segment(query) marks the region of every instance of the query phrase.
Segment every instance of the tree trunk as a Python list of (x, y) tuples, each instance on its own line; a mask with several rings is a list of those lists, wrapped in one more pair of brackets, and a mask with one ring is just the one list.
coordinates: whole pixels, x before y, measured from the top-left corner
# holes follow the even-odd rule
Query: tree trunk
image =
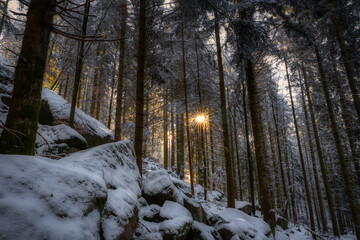
[(312, 136), (310, 128), (310, 123), (307, 110), (302, 84), (300, 73), (300, 70), (299, 73), (299, 77), (301, 88), (301, 93), (303, 109), (305, 118), (305, 122), (308, 138), (308, 143), (310, 151), (310, 155), (313, 169), (315, 182), (316, 192), (317, 192), (320, 211), (322, 222), (323, 232), (328, 232), (326, 215), (324, 209), (323, 202), (323, 198), (321, 192), (320, 184), (318, 175), (316, 162), (313, 145)]
[(16, 154), (33, 155), (35, 152), (35, 144), (41, 100), (42, 84), (44, 76), (47, 58), (47, 54), (53, 18), (53, 12), (55, 12), (56, 0), (31, 0), (27, 14), (27, 18), (21, 51), (15, 72), (15, 82), (10, 106), (5, 125), (6, 129), (3, 130), (0, 140), (0, 153), (7, 154)]
[(123, 92), (124, 78), (125, 56), (125, 49), (126, 41), (125, 37), (126, 35), (127, 7), (127, 1), (123, 1), (121, 5), (121, 23), (120, 38), (121, 36), (120, 45), (119, 66), (118, 75), (117, 96), (116, 104), (115, 129), (115, 141), (120, 141), (121, 139), (121, 127), (122, 103), (123, 99), (122, 98)]
[[(358, 129), (355, 130), (353, 135), (353, 125), (349, 116), (351, 110), (347, 104), (345, 97), (346, 95), (341, 84), (336, 66), (335, 61), (335, 51), (333, 43), (329, 43), (331, 65), (334, 76), (336, 90), (338, 94), (340, 101), (342, 117), (344, 121), (345, 129), (349, 142), (351, 153), (352, 158), (355, 168), (357, 176), (358, 184), (360, 187), (360, 170), (359, 153), (357, 149), (356, 150), (355, 138), (356, 135), (358, 139), (359, 138), (358, 134)], [(356, 128), (358, 128), (358, 125), (356, 125)]]
[(91, 100), (90, 115), (93, 117), (95, 117), (96, 108), (97, 98), (98, 80), (99, 82), (98, 71), (98, 70), (95, 66), (94, 73), (92, 88), (92, 96)]
[(285, 180), (285, 176), (283, 166), (283, 162), (281, 149), (280, 138), (278, 123), (277, 119), (275, 115), (275, 110), (273, 104), (272, 105), (272, 111), (275, 128), (276, 140), (277, 147), (279, 159), (280, 170), (281, 178), (281, 182), (284, 194), (285, 199), (285, 203), (283, 209), (283, 213), (285, 218), (288, 219), (287, 207), (289, 199), (288, 198), (286, 184)]
[(302, 71), (305, 85), (305, 89), (307, 97), (310, 115), (313, 131), (316, 145), (318, 158), (320, 163), (320, 167), (322, 174), (323, 181), (325, 189), (326, 196), (328, 203), (331, 218), (333, 227), (333, 232), (335, 236), (340, 236), (338, 228), (337, 219), (335, 212), (334, 204), (332, 195), (329, 184), (328, 176), (324, 159), (319, 136), (312, 103), (309, 87), (307, 80), (307, 77), (304, 66), (302, 63)]
[(242, 179), (241, 168), (239, 152), (238, 137), (237, 127), (236, 120), (236, 108), (233, 113), (234, 135), (235, 134), (234, 138), (235, 144), (236, 157), (237, 163), (238, 180), (239, 184), (239, 200), (242, 201), (243, 201), (242, 181)]
[(246, 143), (247, 155), (247, 159), (249, 171), (250, 192), (252, 207), (252, 212), (255, 217), (255, 195), (254, 176), (254, 169), (253, 165), (251, 148), (250, 144), (249, 133), (248, 120), (247, 113), (246, 94), (245, 84), (243, 81), (242, 85), (243, 91), (243, 101), (244, 115), (244, 119)]
[(168, 149), (168, 128), (167, 105), (167, 92), (166, 87), (165, 85), (164, 95), (164, 99), (163, 116), (163, 144), (164, 156), (163, 163), (165, 170), (168, 170)]
[(261, 116), (261, 109), (260, 102), (257, 90), (256, 81), (254, 74), (254, 68), (253, 64), (251, 60), (247, 60), (245, 68), (246, 79), (248, 94), (248, 101), (249, 99), (251, 117), (253, 133), (257, 166), (258, 177), (259, 183), (259, 201), (261, 206), (261, 210), (265, 221), (269, 223), (273, 232), (274, 232), (276, 222), (275, 221), (275, 215), (272, 209), (270, 189), (269, 182), (269, 174), (267, 164), (265, 141), (263, 133), (263, 126)]
[(348, 56), (346, 47), (340, 28), (341, 27), (336, 17), (334, 15), (331, 19), (331, 20), (334, 26), (335, 33), (341, 52), (342, 61), (345, 68), (346, 75), (348, 80), (348, 83), (350, 87), (353, 99), (356, 112), (359, 123), (360, 123), (360, 101), (359, 92), (356, 85), (357, 85), (353, 72), (349, 57)]
[(134, 147), (136, 158), (137, 165), (139, 169), (140, 175), (142, 175), (142, 155), (143, 139), (144, 117), (144, 93), (145, 85), (144, 87), (145, 67), (145, 56), (146, 26), (146, 0), (139, 0), (140, 4), (139, 9), (139, 20), (138, 46), (137, 69), (136, 97), (136, 109), (135, 132), (135, 140)]
[(319, 70), (320, 79), (325, 97), (326, 103), (331, 125), (331, 128), (339, 160), (342, 174), (345, 184), (345, 190), (348, 197), (352, 216), (355, 227), (355, 231), (356, 233), (357, 239), (360, 239), (360, 216), (358, 202), (358, 198), (353, 190), (354, 188), (353, 180), (348, 172), (348, 168), (342, 146), (340, 137), (336, 123), (335, 115), (334, 114), (332, 104), (328, 87), (324, 72), (320, 55), (318, 48), (316, 47), (315, 51)]
[(226, 104), (225, 87), (223, 68), (221, 48), (220, 37), (220, 32), (217, 14), (215, 10), (215, 32), (216, 40), (217, 56), (219, 72), (220, 93), (221, 109), (222, 127), (223, 139), (224, 155), (225, 159), (226, 175), (227, 199), (227, 207), (231, 208), (235, 208), (235, 198), (233, 180), (233, 173), (231, 161), (230, 149), (228, 124), (228, 120)]
[(292, 112), (294, 123), (296, 134), (297, 142), (299, 153), (300, 160), (305, 187), (307, 202), (309, 210), (309, 214), (311, 227), (312, 231), (315, 232), (315, 226), (314, 217), (311, 199), (310, 191), (309, 189), (307, 177), (305, 164), (302, 149), (300, 138), (300, 136), (298, 128), (296, 116), (294, 103), (293, 100), (291, 87), (289, 74), (288, 71), (287, 61), (285, 57), (284, 59), (286, 71), (286, 74), (288, 85), (291, 102)]
[(108, 121), (107, 125), (109, 129), (111, 128), (112, 114), (113, 97), (114, 93), (115, 83), (115, 67), (113, 70), (113, 74), (112, 78), (111, 87), (110, 99), (109, 108), (108, 117)]
[(191, 194), (194, 195), (194, 189), (193, 170), (192, 162), (191, 145), (190, 136), (189, 119), (188, 104), (187, 87), (186, 66), (185, 57), (184, 26), (184, 21), (182, 16), (181, 37), (182, 58), (182, 70), (183, 86), (184, 92), (185, 112), (185, 117), (187, 134), (188, 154), (190, 176)]
[(69, 74), (68, 72), (66, 79), (64, 92), (63, 96), (66, 101), (68, 91), (69, 79)]
[[(85, 55), (84, 46), (84, 41), (80, 41), (79, 45), (78, 56), (76, 66), (75, 75), (74, 86), (72, 96), (70, 115), (69, 122), (69, 124), (72, 128), (74, 124), (75, 110), (78, 95), (80, 80), (81, 82), (81, 76), (83, 64), (83, 60)], [(91, 2), (90, 0), (86, 0), (86, 2), (84, 6), (84, 14), (82, 26), (82, 35), (85, 36), (87, 31), (87, 26), (90, 8), (90, 4)]]

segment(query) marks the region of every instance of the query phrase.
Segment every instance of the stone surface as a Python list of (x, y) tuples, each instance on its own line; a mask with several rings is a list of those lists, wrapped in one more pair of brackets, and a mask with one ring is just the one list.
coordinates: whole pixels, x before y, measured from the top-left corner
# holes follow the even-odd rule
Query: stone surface
[(216, 230), (215, 228), (211, 227), (199, 222), (195, 221), (192, 224), (192, 226), (186, 238), (186, 240), (222, 240), (221, 236), (220, 235)]
[(288, 221), (284, 218), (280, 216), (277, 216), (276, 225), (280, 226), (283, 230), (287, 230), (288, 228)]
[(161, 207), (157, 205), (153, 204), (151, 205), (150, 205), (141, 209), (140, 213), (140, 217), (146, 221), (153, 222), (158, 222), (159, 220), (160, 209)]
[(176, 188), (173, 183), (170, 179), (167, 172), (163, 170), (157, 170), (153, 171), (146, 172), (143, 176), (144, 177), (143, 184), (143, 193), (142, 195), (146, 200), (149, 204), (154, 204), (162, 206), (166, 200), (177, 201), (175, 194)]
[[(43, 125), (56, 125), (64, 123), (68, 125), (69, 120), (71, 104), (54, 92), (50, 90), (44, 88), (42, 91), (42, 95), (41, 108), (39, 118), (39, 123)], [(111, 142), (114, 138), (113, 133), (102, 123), (86, 114), (82, 111), (80, 109), (76, 108), (73, 128), (83, 136), (87, 140), (88, 147), (92, 147)]]
[(192, 198), (184, 198), (184, 207), (189, 210), (194, 220), (202, 223), (206, 223), (207, 220), (206, 213), (203, 208), (199, 202)]

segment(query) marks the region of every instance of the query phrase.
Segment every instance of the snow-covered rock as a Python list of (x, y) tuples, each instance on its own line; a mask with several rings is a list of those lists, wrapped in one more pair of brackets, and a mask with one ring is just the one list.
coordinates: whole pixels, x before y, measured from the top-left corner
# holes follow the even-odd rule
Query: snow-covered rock
[(162, 206), (166, 200), (177, 201), (175, 193), (178, 190), (170, 179), (167, 171), (163, 170), (155, 170), (146, 172), (143, 176), (143, 196), (149, 204), (156, 204)]
[(163, 240), (170, 239), (176, 239), (178, 240), (185, 239), (187, 235), (191, 228), (193, 220), (190, 212), (185, 208), (178, 203), (171, 201), (166, 201), (160, 211), (160, 219), (164, 219), (164, 221), (160, 223), (160, 227), (159, 229), (163, 236)]
[(235, 201), (235, 208), (244, 212), (249, 215), (251, 215), (252, 209), (252, 207), (250, 203), (246, 201)]
[(264, 234), (257, 230), (257, 227), (252, 225), (243, 219), (241, 218), (237, 218), (228, 223), (224, 224), (219, 227), (218, 230), (223, 240), (238, 239), (249, 239), (260, 240), (264, 240), (268, 239)]
[(13, 155), (0, 155), (0, 239), (84, 239), (131, 239), (136, 228), (138, 220), (137, 209), (137, 200), (140, 196), (140, 175), (137, 168), (131, 142), (123, 141), (104, 145), (70, 155), (57, 161), (42, 157)]
[(186, 239), (189, 240), (220, 240), (222, 239), (219, 233), (217, 232), (215, 228), (207, 225), (206, 224), (195, 221), (193, 221), (192, 226), (188, 234)]
[[(50, 90), (44, 88), (42, 91), (42, 101), (40, 114), (39, 119), (39, 123), (45, 125), (55, 125), (63, 123), (68, 123), (70, 114), (71, 104), (63, 98), (54, 92)], [(82, 111), (76, 108), (74, 122), (74, 129), (80, 133), (86, 140), (89, 147), (100, 145), (114, 140), (113, 133), (103, 124), (97, 120), (86, 114)]]
[(197, 200), (193, 198), (185, 197), (184, 200), (184, 207), (190, 211), (192, 216), (194, 220), (202, 223), (206, 223), (207, 220), (206, 213), (201, 205)]
[(152, 222), (158, 222), (159, 218), (160, 211), (161, 207), (157, 205), (153, 204), (142, 208), (141, 209), (139, 214), (140, 218), (144, 219), (145, 221)]
[(271, 231), (269, 225), (260, 218), (252, 217), (241, 211), (236, 209), (229, 208), (225, 208), (217, 212), (226, 223), (219, 224), (218, 223), (216, 227), (223, 239), (230, 239), (234, 237), (238, 237), (240, 239), (249, 239), (262, 240), (269, 239), (265, 236), (269, 235), (270, 231)]
[[(83, 150), (87, 148), (87, 143), (84, 137), (80, 135), (77, 131), (68, 126), (64, 124), (54, 125), (56, 126), (50, 126), (38, 124), (38, 134), (36, 138), (36, 153), (39, 154), (47, 153), (48, 154), (59, 154), (63, 153), (67, 154), (70, 150), (72, 148), (76, 149)], [(58, 152), (63, 148), (67, 149), (62, 152)]]
[(192, 216), (190, 212), (185, 208), (179, 204), (175, 202), (171, 201), (166, 201), (160, 211), (160, 218), (166, 220), (173, 219), (179, 217), (187, 217), (192, 218)]

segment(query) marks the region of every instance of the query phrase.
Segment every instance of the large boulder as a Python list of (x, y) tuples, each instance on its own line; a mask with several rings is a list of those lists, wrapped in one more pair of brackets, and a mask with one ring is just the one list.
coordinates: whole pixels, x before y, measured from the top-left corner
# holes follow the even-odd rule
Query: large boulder
[(223, 240), (229, 240), (236, 236), (239, 238), (237, 239), (250, 240), (254, 239), (259, 240), (267, 240), (268, 238), (256, 228), (258, 227), (249, 223), (243, 219), (241, 218), (237, 218), (228, 223), (224, 224), (219, 227), (218, 230)]
[(194, 220), (202, 223), (206, 223), (207, 220), (206, 213), (201, 205), (198, 201), (193, 198), (185, 197), (184, 200), (184, 207), (188, 210), (189, 210)]
[(280, 216), (276, 216), (276, 225), (281, 227), (283, 230), (287, 230), (288, 228), (288, 223), (287, 219), (284, 218)]
[(161, 207), (157, 205), (153, 204), (142, 208), (141, 207), (140, 213), (140, 217), (146, 221), (153, 222), (158, 222), (159, 220), (159, 216)]
[(72, 151), (74, 152), (79, 150), (83, 150), (87, 148), (87, 143), (84, 137), (80, 135), (77, 131), (68, 126), (64, 124), (54, 125), (56, 126), (50, 126), (38, 124), (38, 134), (36, 137), (36, 154), (55, 154), (57, 155), (62, 154), (66, 154)]
[(236, 208), (236, 209), (240, 210), (244, 212), (249, 215), (251, 215), (252, 210), (252, 206), (249, 202), (243, 201), (237, 201), (235, 202)]
[(216, 229), (212, 227), (202, 223), (195, 221), (192, 224), (192, 226), (186, 238), (186, 240), (222, 240), (220, 235), (216, 230)]
[(143, 193), (142, 195), (146, 200), (149, 204), (156, 204), (162, 206), (166, 200), (177, 201), (176, 194), (177, 190), (173, 183), (170, 179), (168, 173), (164, 170), (155, 170), (146, 172), (143, 176)]
[(217, 224), (216, 227), (222, 238), (224, 240), (230, 239), (236, 236), (241, 239), (248, 240), (254, 239), (261, 240), (269, 239), (265, 236), (271, 232), (269, 225), (265, 222), (262, 219), (250, 216), (243, 212), (239, 210), (231, 208), (226, 208), (217, 212), (225, 222), (221, 224)]
[(53, 240), (62, 239), (100, 239), (101, 215), (107, 200), (107, 190), (105, 181), (99, 177), (94, 175), (83, 169), (67, 166), (46, 158), (30, 156), (6, 155), (1, 155), (0, 168), (0, 239), (14, 240), (23, 239), (49, 239)]
[(165, 220), (160, 223), (159, 231), (162, 233), (164, 240), (185, 240), (191, 228), (193, 220), (190, 212), (185, 208), (179, 204), (175, 202), (170, 201), (166, 201), (160, 211), (160, 216), (159, 214), (160, 219)]
[(0, 232), (0, 239), (48, 239), (52, 240), (69, 239), (112, 239), (131, 239), (138, 223), (138, 216), (137, 201), (141, 194), (140, 185), (140, 175), (136, 164), (131, 142), (124, 141), (104, 145), (80, 152), (75, 153), (56, 161), (46, 158), (33, 156), (1, 155), (0, 168)]
[[(41, 108), (39, 118), (39, 123), (43, 125), (57, 125), (63, 123), (69, 123), (69, 118), (70, 114), (71, 104), (63, 98), (54, 92), (50, 90), (44, 88), (42, 91), (42, 97)], [(75, 113), (74, 124), (74, 129), (80, 133), (86, 140), (88, 144), (88, 147), (96, 146), (113, 141), (114, 139), (113, 133), (102, 123), (86, 114), (82, 111), (76, 107)]]

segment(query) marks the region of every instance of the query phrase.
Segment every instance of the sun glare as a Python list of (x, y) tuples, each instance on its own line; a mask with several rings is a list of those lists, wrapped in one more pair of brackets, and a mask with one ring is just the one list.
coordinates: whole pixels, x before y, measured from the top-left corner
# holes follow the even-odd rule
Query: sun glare
[(201, 123), (203, 123), (205, 120), (205, 116), (204, 115), (200, 115), (195, 118), (196, 122)]

